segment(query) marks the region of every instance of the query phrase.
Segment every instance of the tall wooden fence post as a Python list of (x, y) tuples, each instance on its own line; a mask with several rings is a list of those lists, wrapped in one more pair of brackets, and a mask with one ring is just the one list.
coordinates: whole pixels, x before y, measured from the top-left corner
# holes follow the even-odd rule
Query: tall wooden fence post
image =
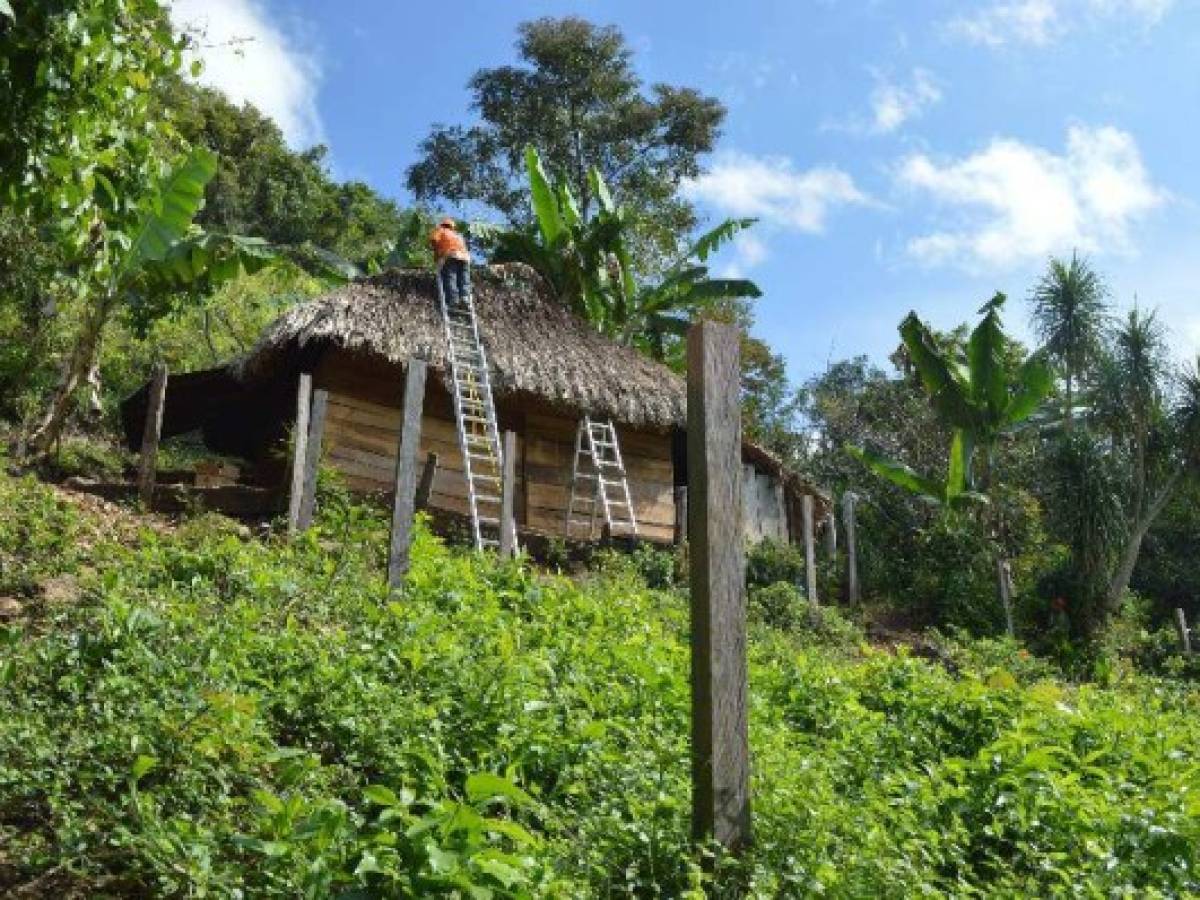
[(693, 836), (700, 841), (712, 838), (733, 852), (746, 846), (751, 838), (747, 704), (746, 611), (741, 482), (741, 436), (739, 390), (739, 335), (735, 326), (704, 321), (690, 328), (687, 341), (688, 432), (687, 437), (691, 606), (691, 645)]
[(846, 553), (846, 598), (848, 603), (855, 604), (860, 601), (860, 590), (857, 553), (856, 526), (856, 514), (855, 509), (857, 498), (852, 492), (846, 491), (843, 495), (843, 526), (845, 535)]
[(1184, 654), (1191, 654), (1192, 649), (1190, 633), (1185, 612), (1182, 608), (1175, 608), (1176, 624), (1179, 635), (1181, 647)]
[(411, 541), (415, 507), (416, 469), (427, 368), (426, 361), (411, 358), (406, 366), (400, 437), (397, 451), (395, 485), (388, 563), (388, 584), (390, 588), (398, 587), (409, 567)]
[(156, 480), (157, 455), (161, 434), (165, 402), (165, 396), (169, 374), (167, 366), (159, 362), (154, 368), (147, 399), (147, 411), (140, 451), (138, 485), (139, 499), (145, 508), (151, 509)]
[(825, 554), (830, 563), (836, 565), (838, 544), (837, 533), (837, 522), (836, 517), (831, 504), (831, 507), (824, 519), (824, 542)]
[(313, 391), (312, 405), (308, 430), (304, 464), (304, 479), (297, 521), (297, 530), (302, 532), (312, 525), (315, 507), (315, 495), (322, 448), (324, 428), (328, 402), (328, 391), (321, 389)]
[(515, 554), (516, 540), (516, 528), (514, 514), (514, 504), (516, 473), (516, 433), (510, 430), (503, 432), (501, 499), (501, 506), (499, 530), (499, 556), (503, 559), (511, 558)]
[(809, 604), (814, 607), (818, 605), (816, 561), (814, 531), (814, 501), (811, 494), (804, 494), (802, 498), (802, 529), (805, 561), (806, 595)]
[(287, 529), (289, 537), (294, 536), (298, 529), (306, 470), (308, 433), (312, 390), (312, 377), (310, 373), (302, 373), (298, 382), (296, 416), (293, 431), (293, 453)]

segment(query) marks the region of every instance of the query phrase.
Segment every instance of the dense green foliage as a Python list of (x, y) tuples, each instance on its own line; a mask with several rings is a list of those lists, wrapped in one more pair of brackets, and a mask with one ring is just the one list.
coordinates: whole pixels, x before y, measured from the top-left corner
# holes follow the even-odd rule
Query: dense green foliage
[[(8, 591), (25, 582), (25, 613), (0, 631), (5, 648), (0, 677), (0, 885), (9, 890), (38, 878), (92, 896), (188, 895), (325, 896), (357, 888), (394, 897), (460, 893), (478, 896), (689, 895), (715, 876), (719, 894), (739, 884), (753, 896), (824, 894), (834, 896), (1186, 894), (1199, 888), (1200, 812), (1194, 792), (1200, 725), (1195, 694), (1142, 676), (1122, 675), (1109, 687), (1067, 687), (1002, 643), (959, 652), (957, 676), (917, 659), (858, 650), (844, 627), (754, 628), (751, 651), (756, 847), (745, 860), (706, 876), (688, 845), (688, 717), (686, 604), (678, 594), (647, 589), (625, 565), (576, 583), (444, 548), (422, 531), (409, 584), (390, 598), (382, 586), (383, 520), (374, 512), (330, 502), (317, 529), (293, 545), (251, 540), (218, 517), (201, 516), (174, 533), (144, 531), (120, 546), (45, 488), (0, 476), (0, 564)], [(35, 584), (67, 572), (80, 579), (70, 602), (40, 599)]]

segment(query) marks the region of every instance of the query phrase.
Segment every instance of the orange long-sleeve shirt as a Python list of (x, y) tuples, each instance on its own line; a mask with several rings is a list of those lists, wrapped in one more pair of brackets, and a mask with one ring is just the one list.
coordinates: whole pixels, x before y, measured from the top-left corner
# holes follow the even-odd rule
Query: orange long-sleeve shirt
[(454, 229), (446, 226), (439, 226), (431, 233), (429, 242), (434, 251), (436, 258), (439, 262), (447, 258), (452, 258), (464, 260), (469, 260), (469, 255), (465, 241), (461, 235)]

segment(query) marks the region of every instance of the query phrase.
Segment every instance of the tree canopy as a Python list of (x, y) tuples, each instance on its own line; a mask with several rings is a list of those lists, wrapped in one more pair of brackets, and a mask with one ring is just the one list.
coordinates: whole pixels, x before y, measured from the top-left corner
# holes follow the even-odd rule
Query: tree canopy
[(479, 70), (467, 85), (478, 121), (470, 125), (436, 125), (420, 146), (421, 157), (407, 172), (407, 186), (420, 201), (481, 202), (503, 213), (514, 224), (527, 224), (530, 216), (524, 188), (524, 147), (538, 146), (550, 172), (565, 180), (579, 202), (581, 215), (588, 219), (599, 201), (587, 175), (595, 167), (607, 182), (617, 202), (633, 210), (649, 247), (666, 256), (674, 252), (696, 223), (695, 212), (679, 191), (682, 179), (699, 174), (701, 157), (713, 148), (726, 112), (720, 102), (691, 88), (655, 84), (647, 91), (634, 68), (632, 53), (622, 33), (613, 26), (599, 26), (579, 17), (542, 18), (520, 25), (516, 48), (521, 64)]

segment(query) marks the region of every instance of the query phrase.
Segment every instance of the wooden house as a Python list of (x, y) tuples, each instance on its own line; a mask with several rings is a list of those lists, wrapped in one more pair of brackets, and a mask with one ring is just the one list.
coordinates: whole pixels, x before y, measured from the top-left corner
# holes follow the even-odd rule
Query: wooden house
[[(430, 502), (435, 509), (466, 514), (466, 492), (447, 378), (445, 339), (431, 271), (394, 270), (350, 283), (322, 297), (294, 306), (273, 324), (245, 357), (220, 368), (171, 376), (165, 404), (164, 437), (199, 430), (211, 450), (247, 459), (249, 477), (282, 485), (281, 449), (295, 414), (296, 383), (301, 372), (311, 372), (314, 388), (329, 392), (322, 456), (356, 492), (388, 492), (392, 485), (399, 426), (404, 363), (421, 357), (431, 365), (422, 415), (421, 450), (437, 452), (439, 463)], [(676, 487), (685, 484), (686, 390), (684, 380), (666, 367), (602, 336), (555, 300), (539, 277), (526, 266), (511, 264), (477, 268), (473, 278), (479, 329), (489, 355), (500, 428), (517, 433), (515, 516), (520, 529), (560, 537), (564, 532), (577, 424), (582, 416), (612, 419), (617, 429), (641, 536), (661, 543), (672, 540), (676, 521)], [(828, 501), (759, 446), (744, 443), (744, 517), (747, 539), (800, 540), (800, 497), (816, 495), (819, 515)], [(122, 410), (128, 443), (136, 450), (141, 438), (147, 388), (127, 399)]]

